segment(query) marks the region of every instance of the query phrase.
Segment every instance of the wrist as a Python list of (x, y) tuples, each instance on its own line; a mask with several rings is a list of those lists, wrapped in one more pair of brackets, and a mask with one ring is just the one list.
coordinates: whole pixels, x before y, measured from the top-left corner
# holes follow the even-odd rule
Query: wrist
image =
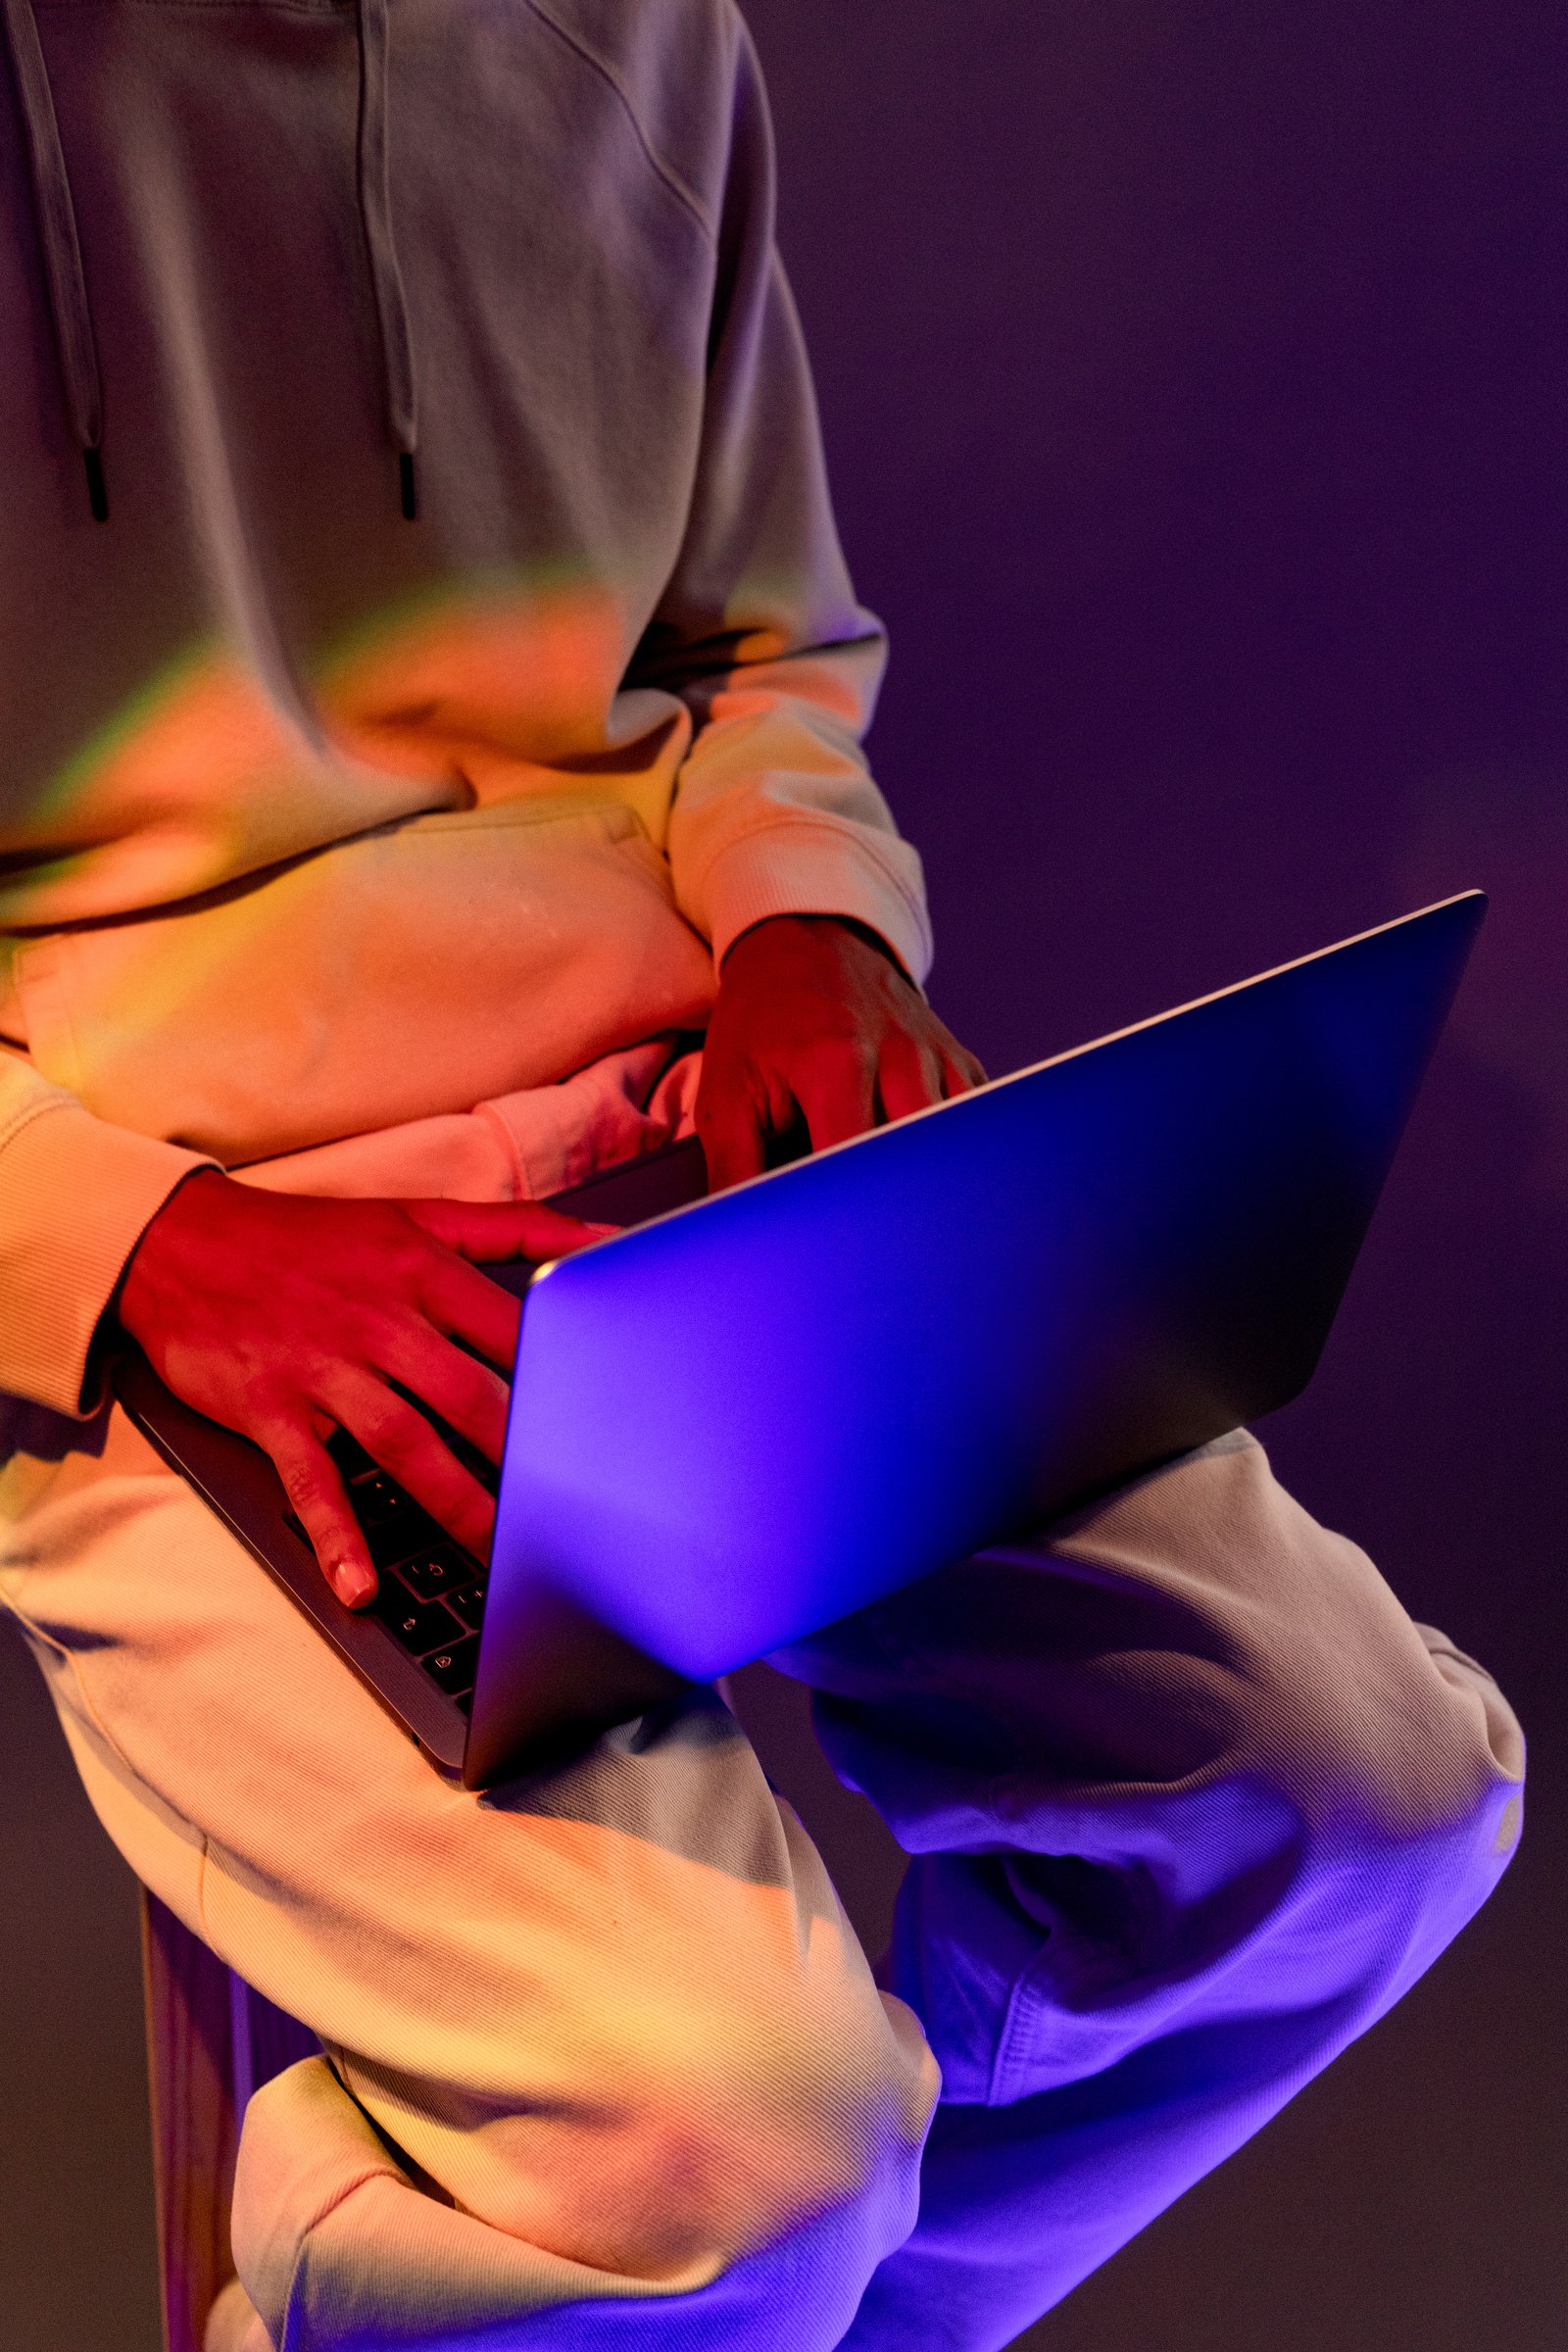
[(821, 935), (837, 933), (849, 936), (874, 951), (904, 977), (907, 977), (903, 961), (886, 939), (858, 917), (837, 913), (809, 911), (777, 913), (764, 916), (736, 935), (727, 948), (719, 970), (723, 974), (736, 951), (747, 941), (757, 942), (763, 933), (772, 936), (791, 929)]
[(229, 1186), (232, 1181), (219, 1166), (203, 1165), (192, 1169), (175, 1185), (146, 1225), (125, 1261), (105, 1310), (105, 1321), (112, 1319), (135, 1338), (139, 1308), (158, 1274), (160, 1262), (172, 1246), (175, 1246), (194, 1199), (199, 1204), (217, 1185)]

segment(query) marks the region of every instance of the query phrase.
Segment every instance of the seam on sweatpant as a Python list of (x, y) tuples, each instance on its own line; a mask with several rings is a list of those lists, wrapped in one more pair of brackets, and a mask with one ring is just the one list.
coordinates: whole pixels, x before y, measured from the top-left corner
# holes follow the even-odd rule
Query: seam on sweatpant
[[(1029, 2095), (1026, 2044), (1035, 2036), (1044, 2005), (1039, 1993), (1040, 1980), (1059, 1962), (1064, 1946), (1070, 1955), (1074, 1947), (1084, 1948), (1085, 1940), (1048, 1927), (1040, 1946), (1025, 1963), (1013, 1981), (998, 2034), (987, 2088), (987, 2105), (1004, 2107)], [(1120, 1871), (1110, 1864), (1102, 1864), (1125, 1889), (1135, 1916), (1124, 1950), (1134, 1969), (1146, 1942), (1145, 1930), (1154, 1907), (1145, 1873), (1137, 1869)], [(1127, 1969), (1105, 1968), (1109, 1991), (1117, 1991), (1127, 1981)], [(1092, 1963), (1077, 1979), (1077, 1990), (1097, 1990)], [(1057, 1857), (1020, 1853), (1013, 1858), (1021, 1862)]]
[(398, 2184), (398, 2175), (390, 2167), (368, 2166), (344, 2182), (336, 2185), (300, 2230), (282, 2311), (282, 2332), (277, 2352), (288, 2352), (300, 2342), (294, 2331), (294, 2319), (297, 2293), (301, 2287), (313, 2234), (355, 2194), (377, 2180), (389, 2180)]

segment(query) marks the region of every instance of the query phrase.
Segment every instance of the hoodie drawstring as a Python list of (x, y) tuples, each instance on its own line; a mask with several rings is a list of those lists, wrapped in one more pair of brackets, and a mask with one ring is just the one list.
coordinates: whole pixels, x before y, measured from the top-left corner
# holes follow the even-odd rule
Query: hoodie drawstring
[[(75, 216), (53, 98), (31, 0), (0, 0), (0, 15), (10, 47), (30, 165), (32, 189), (69, 422), (83, 456), (91, 513), (97, 521), (108, 520), (107, 491), (101, 453), (103, 423), (101, 382)], [(409, 316), (392, 227), (387, 96), (389, 37), (386, 0), (356, 0), (361, 72), (357, 168), (358, 200), (378, 324), (388, 427), (397, 452), (401, 513), (411, 521), (416, 517), (416, 455), (417, 428), (416, 383)]]
[(416, 519), (416, 391), (411, 333), (391, 217), (387, 93), (389, 38), (386, 0), (357, 0), (361, 73), (358, 166), (359, 204), (379, 325), (388, 424), (398, 454), (401, 508), (406, 520)]
[(101, 456), (103, 397), (75, 218), (50, 85), (30, 0), (0, 0), (10, 46), (30, 162), (35, 210), (43, 252), (48, 292), (70, 423), (83, 457), (92, 515), (100, 522), (108, 519), (107, 494)]

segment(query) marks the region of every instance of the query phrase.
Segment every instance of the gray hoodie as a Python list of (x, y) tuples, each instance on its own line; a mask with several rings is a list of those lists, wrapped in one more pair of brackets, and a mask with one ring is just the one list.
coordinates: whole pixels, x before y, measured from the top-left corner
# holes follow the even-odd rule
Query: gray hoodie
[(855, 602), (831, 523), (807, 361), (774, 246), (771, 140), (754, 53), (730, 0), (0, 0), (0, 430), (7, 488), (0, 524), (0, 1389), (76, 1410), (89, 1337), (135, 1239), (196, 1154), (235, 1167), (546, 1084), (651, 1034), (703, 1021), (727, 943), (770, 912), (834, 911), (870, 923), (919, 978), (930, 955), (917, 859), (899, 839), (858, 751), (881, 670), (881, 633)]

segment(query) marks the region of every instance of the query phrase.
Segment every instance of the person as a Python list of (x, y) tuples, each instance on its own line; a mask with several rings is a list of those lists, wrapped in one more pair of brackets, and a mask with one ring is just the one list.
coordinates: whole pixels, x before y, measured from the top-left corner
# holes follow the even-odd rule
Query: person
[(270, 1450), (339, 1596), (362, 1605), (374, 1579), (324, 1441), (348, 1429), (464, 1543), (483, 1548), (490, 1505), (419, 1407), (497, 1454), (516, 1312), (467, 1260), (575, 1247), (587, 1234), (537, 1204), (555, 1190), (696, 1128), (718, 1185), (746, 1176), (800, 1119), (818, 1146), (973, 1084), (979, 1068), (929, 1008), (922, 885), (860, 753), (884, 655), (836, 544), (803, 343), (774, 245), (772, 150), (757, 59), (731, 0), (365, 0), (81, 10), (0, 0), (0, 413), (6, 418), (0, 848), (0, 1591), (40, 1664), (94, 1808), (141, 1879), (240, 1974), (319, 2034), (323, 2053), (268, 2083), (247, 2111), (232, 2223), (238, 2274), (210, 2318), (209, 2351), (367, 2347), (999, 2347), (1250, 2132), (1398, 1996), (1487, 1896), (1518, 1838), (1521, 1738), (1484, 1670), (1409, 1619), (1360, 1551), (1308, 1520), (1239, 1432), (1077, 1516), (949, 1569), (788, 1652), (835, 1768), (875, 1802), (912, 1857), (891, 1951), (873, 1976), (815, 1851), (716, 1693), (620, 1727), (573, 1763), (471, 1797), (444, 1781), (107, 1398), (104, 1351), (123, 1325), (180, 1394)]

